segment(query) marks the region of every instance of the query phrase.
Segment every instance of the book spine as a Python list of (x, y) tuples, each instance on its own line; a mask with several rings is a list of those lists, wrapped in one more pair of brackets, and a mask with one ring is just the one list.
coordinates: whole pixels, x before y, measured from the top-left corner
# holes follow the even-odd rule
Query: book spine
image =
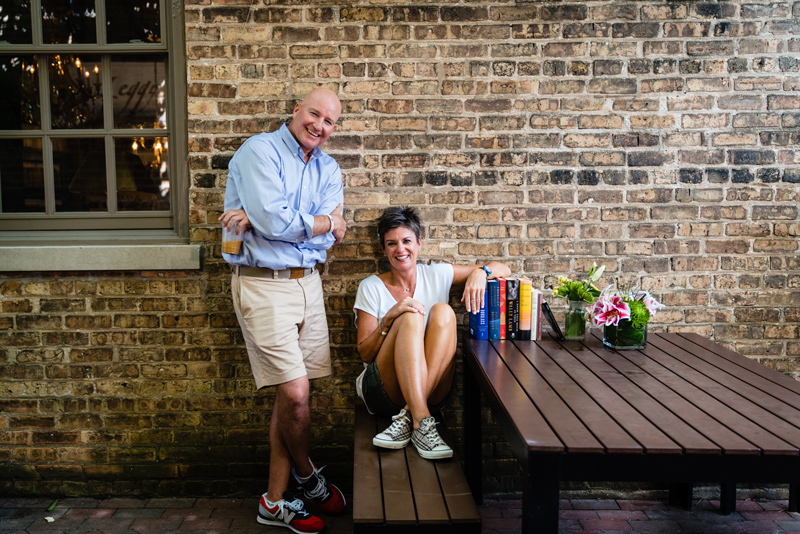
[(506, 316), (507, 324), (506, 333), (507, 339), (517, 339), (519, 324), (519, 279), (506, 279), (506, 299), (507, 307)]
[(522, 279), (520, 282), (520, 296), (519, 323), (518, 340), (528, 341), (531, 340), (531, 323), (532, 303), (531, 299), (532, 295), (532, 285), (530, 279)]
[(503, 278), (498, 278), (499, 292), (499, 315), (500, 319), (499, 326), (499, 339), (503, 340), (506, 339), (506, 328), (507, 323), (506, 316), (507, 305), (506, 300), (506, 280)]
[(488, 313), (489, 335), (489, 340), (500, 340), (500, 335), (499, 329), (500, 327), (500, 313), (499, 290), (499, 282), (494, 279), (487, 281), (488, 305)]
[(541, 307), (543, 299), (543, 293), (538, 290), (532, 290), (531, 308), (532, 306), (531, 315), (531, 339), (538, 341), (542, 339), (542, 327), (543, 313)]
[(484, 305), (478, 313), (469, 313), (469, 330), (472, 338), (480, 340), (487, 340), (489, 331), (488, 322), (488, 315), (486, 303), (488, 295), (484, 294)]

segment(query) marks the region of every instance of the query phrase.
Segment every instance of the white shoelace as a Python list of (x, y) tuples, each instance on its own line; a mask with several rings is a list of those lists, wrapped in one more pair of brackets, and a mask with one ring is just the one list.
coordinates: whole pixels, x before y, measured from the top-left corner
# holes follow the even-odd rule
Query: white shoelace
[(307, 497), (313, 499), (324, 499), (328, 494), (326, 490), (327, 486), (325, 482), (325, 478), (319, 473), (325, 468), (325, 466), (319, 467), (321, 468), (314, 469), (313, 473), (316, 477), (318, 481), (317, 485), (312, 492), (306, 492)]
[(393, 423), (383, 432), (392, 437), (399, 436), (404, 433), (404, 427), (407, 427), (409, 422), (408, 422), (406, 413), (404, 411), (392, 417)]

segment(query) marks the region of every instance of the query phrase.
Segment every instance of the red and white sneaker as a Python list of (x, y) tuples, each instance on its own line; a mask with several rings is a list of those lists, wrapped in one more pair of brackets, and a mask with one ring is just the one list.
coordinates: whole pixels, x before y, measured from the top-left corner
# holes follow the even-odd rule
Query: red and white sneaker
[(308, 513), (304, 508), (303, 502), (299, 499), (294, 499), (291, 493), (287, 491), (283, 495), (283, 499), (268, 507), (267, 493), (263, 494), (260, 500), (257, 521), (261, 524), (288, 528), (297, 534), (316, 534), (322, 531), (326, 525), (324, 521), (319, 518)]
[(304, 492), (305, 497), (314, 501), (321, 511), (329, 515), (337, 515), (341, 514), (346, 505), (345, 497), (338, 487), (332, 484), (327, 483), (326, 479), (320, 474), (324, 466), (318, 469), (313, 462), (309, 459), (313, 469), (312, 473), (305, 483), (300, 480), (293, 467), (291, 472), (300, 485)]

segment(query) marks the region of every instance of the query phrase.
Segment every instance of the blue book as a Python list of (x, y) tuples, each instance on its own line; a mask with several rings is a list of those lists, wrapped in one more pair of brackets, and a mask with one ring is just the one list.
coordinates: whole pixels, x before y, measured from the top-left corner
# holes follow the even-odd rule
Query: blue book
[[(478, 313), (469, 313), (469, 328), (470, 336), (474, 339), (483, 340), (487, 340), (489, 335), (488, 316), (487, 307), (485, 303)], [(484, 294), (484, 302), (487, 302), (488, 295)]]
[(497, 340), (501, 339), (500, 334), (500, 285), (499, 281), (495, 279), (487, 280), (488, 308), (489, 340)]

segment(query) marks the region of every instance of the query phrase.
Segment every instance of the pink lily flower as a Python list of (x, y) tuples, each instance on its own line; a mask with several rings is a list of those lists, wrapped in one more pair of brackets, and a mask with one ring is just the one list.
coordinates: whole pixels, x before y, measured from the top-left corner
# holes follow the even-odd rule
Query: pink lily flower
[(640, 292), (636, 296), (637, 300), (641, 300), (651, 316), (655, 315), (659, 309), (666, 306), (659, 302), (651, 295), (647, 292)]
[(618, 325), (620, 320), (625, 319), (630, 319), (630, 309), (627, 303), (619, 296), (606, 296), (605, 291), (594, 304), (591, 311), (592, 322), (597, 326), (605, 326)]

